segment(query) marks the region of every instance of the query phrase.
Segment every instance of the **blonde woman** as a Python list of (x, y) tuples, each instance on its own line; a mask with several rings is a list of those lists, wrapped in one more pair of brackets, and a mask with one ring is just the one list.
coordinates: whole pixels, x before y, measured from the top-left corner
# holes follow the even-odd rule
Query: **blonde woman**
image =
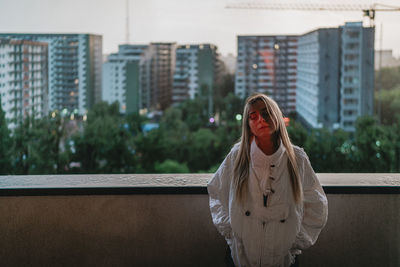
[(213, 222), (220, 233), (225, 239), (231, 251), (234, 266), (288, 266), (294, 263), (296, 255), (315, 243), (321, 230), (327, 221), (327, 198), (311, 166), (308, 158), (304, 150), (291, 144), (285, 125), (282, 114), (276, 102), (264, 94), (256, 94), (247, 99), (243, 114), (242, 135), (240, 140), (232, 149), (208, 184), (208, 191), (210, 199), (210, 208)]

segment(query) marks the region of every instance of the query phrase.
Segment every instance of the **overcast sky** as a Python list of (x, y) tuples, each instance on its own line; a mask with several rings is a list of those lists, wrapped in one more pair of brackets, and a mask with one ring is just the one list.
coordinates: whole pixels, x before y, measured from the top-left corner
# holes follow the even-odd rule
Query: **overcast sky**
[[(232, 53), (236, 55), (236, 35), (244, 35), (302, 34), (321, 27), (337, 27), (347, 21), (362, 21), (362, 12), (290, 11), (230, 9), (224, 7), (229, 3), (234, 3), (238, 0), (130, 0), (130, 43), (164, 42), (171, 41), (181, 44), (192, 43), (212, 43), (217, 45), (222, 54)], [(126, 0), (0, 0), (0, 32), (59, 33), (91, 33), (103, 35), (103, 53), (107, 54), (118, 51), (118, 44), (125, 43), (126, 15)], [(379, 33), (383, 24), (383, 33), (382, 48), (387, 49), (393, 49), (395, 56), (400, 56), (400, 12), (377, 12), (376, 19), (376, 49), (380, 48)], [(369, 4), (377, 2), (400, 6), (400, 0), (350, 0), (344, 1), (339, 3), (358, 3)], [(282, 0), (279, 2), (316, 3), (328, 3), (339, 2), (332, 0)]]

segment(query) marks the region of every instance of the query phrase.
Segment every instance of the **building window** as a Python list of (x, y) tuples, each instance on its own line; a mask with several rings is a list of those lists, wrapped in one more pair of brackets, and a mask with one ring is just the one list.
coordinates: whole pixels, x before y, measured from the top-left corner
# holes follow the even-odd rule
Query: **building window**
[(354, 125), (355, 124), (351, 121), (344, 121), (343, 124), (345, 127), (349, 127)]
[(357, 114), (356, 113), (356, 111), (354, 110), (344, 110), (343, 114), (344, 112), (344, 115), (349, 116)]
[(354, 88), (345, 88), (344, 91), (345, 94), (353, 94), (354, 90)]
[(360, 34), (360, 32), (358, 31), (347, 31), (346, 34), (348, 37), (353, 38), (358, 38)]
[(344, 99), (344, 103), (345, 105), (350, 104), (358, 104), (358, 99)]
[(344, 58), (346, 59), (344, 60), (357, 60), (359, 58), (358, 54), (345, 54)]

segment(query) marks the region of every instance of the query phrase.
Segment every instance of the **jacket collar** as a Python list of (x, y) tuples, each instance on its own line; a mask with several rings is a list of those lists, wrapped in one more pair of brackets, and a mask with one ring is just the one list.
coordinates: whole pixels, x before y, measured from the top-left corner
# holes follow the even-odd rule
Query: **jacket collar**
[(283, 170), (281, 166), (286, 166), (286, 162), (283, 162), (286, 150), (281, 140), (279, 147), (277, 151), (271, 155), (265, 155), (263, 151), (258, 147), (254, 139), (252, 140), (250, 151), (251, 163), (254, 169), (262, 169), (269, 168), (269, 177), (272, 181), (272, 183), (276, 182), (280, 177)]
[(270, 155), (266, 155), (257, 145), (255, 141), (255, 139), (253, 139), (250, 150), (251, 164), (256, 168), (267, 168), (266, 164), (270, 164), (270, 166), (274, 166), (277, 167), (285, 151), (285, 149), (281, 141), (276, 152)]

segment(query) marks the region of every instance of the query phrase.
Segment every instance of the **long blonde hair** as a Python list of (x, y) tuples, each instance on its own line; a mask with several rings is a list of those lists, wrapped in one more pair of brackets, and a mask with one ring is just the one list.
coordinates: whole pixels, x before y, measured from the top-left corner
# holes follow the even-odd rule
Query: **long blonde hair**
[(242, 135), (239, 142), (240, 143), (239, 150), (234, 163), (234, 169), (233, 186), (239, 202), (242, 202), (247, 191), (247, 180), (249, 176), (250, 162), (250, 147), (253, 135), (251, 132), (250, 127), (248, 122), (249, 118), (249, 110), (251, 105), (260, 100), (264, 102), (269, 116), (274, 126), (276, 139), (281, 140), (287, 152), (288, 160), (287, 164), (289, 173), (293, 196), (296, 203), (300, 203), (302, 200), (302, 187), (294, 150), (287, 131), (281, 110), (275, 101), (271, 98), (263, 94), (258, 93), (247, 98), (243, 113), (242, 128)]

